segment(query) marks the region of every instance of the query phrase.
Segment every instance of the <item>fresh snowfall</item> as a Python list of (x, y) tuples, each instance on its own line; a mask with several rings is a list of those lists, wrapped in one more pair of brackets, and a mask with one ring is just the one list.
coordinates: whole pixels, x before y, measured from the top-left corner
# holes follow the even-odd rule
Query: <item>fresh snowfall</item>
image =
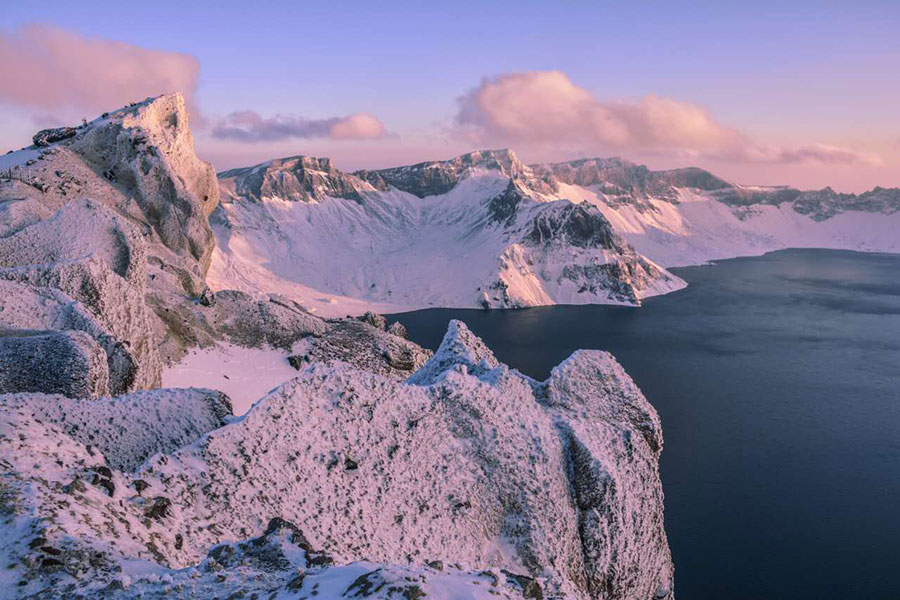
[(859, 195), (736, 186), (698, 169), (656, 172), (616, 158), (526, 166), (509, 150), (474, 152), (452, 160), (345, 174), (325, 159), (297, 156), (218, 174), (196, 156), (183, 97), (167, 93), (102, 115), (87, 124), (37, 132), (33, 145), (0, 159), (0, 598), (222, 598), (539, 599), (672, 600), (676, 574), (666, 538), (658, 463), (664, 444), (658, 415), (612, 355), (578, 350), (539, 382), (505, 366), (461, 321), (452, 321), (435, 353), (410, 342), (401, 323), (389, 324), (381, 313), (432, 306), (510, 308), (559, 303), (641, 304), (642, 299), (685, 286), (667, 267), (800, 245), (896, 252), (900, 190), (878, 189)]

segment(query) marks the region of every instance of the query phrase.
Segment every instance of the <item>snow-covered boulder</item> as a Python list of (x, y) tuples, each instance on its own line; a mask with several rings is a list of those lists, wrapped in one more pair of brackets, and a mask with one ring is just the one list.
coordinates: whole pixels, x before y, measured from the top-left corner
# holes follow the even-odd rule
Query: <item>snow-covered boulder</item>
[(288, 358), (289, 362), (297, 368), (301, 368), (312, 362), (329, 362), (338, 361), (348, 363), (359, 369), (398, 380), (404, 380), (426, 363), (433, 353), (397, 334), (402, 332), (396, 326), (389, 332), (384, 326), (385, 320), (384, 316), (368, 313), (369, 319), (361, 321), (353, 318), (328, 321), (327, 333), (309, 339)]
[[(56, 330), (64, 332), (85, 332), (105, 351), (107, 365), (109, 393), (117, 394), (125, 392), (136, 387), (137, 381), (149, 386), (153, 380), (148, 380), (148, 373), (153, 374), (152, 370), (142, 369), (133, 351), (115, 336), (102, 320), (84, 305), (58, 290), (51, 287), (36, 286), (23, 282), (4, 280), (3, 275), (26, 278), (39, 272), (27, 269), (0, 270), (0, 330)], [(80, 371), (58, 374), (62, 379), (66, 376), (77, 378), (83, 377)], [(0, 387), (0, 393), (19, 391), (13, 388)], [(19, 363), (17, 369), (31, 368), (28, 364)], [(40, 371), (35, 371), (32, 376), (40, 378)], [(60, 391), (41, 387), (42, 391)], [(155, 377), (160, 376), (157, 370)]]
[(57, 393), (71, 398), (94, 397), (109, 394), (109, 371), (106, 353), (89, 334), (79, 331), (53, 331), (5, 330), (0, 332), (0, 391), (6, 393), (33, 392)]
[(49, 394), (15, 394), (0, 396), (0, 410), (5, 414), (13, 412), (30, 417), (98, 451), (111, 468), (130, 472), (156, 453), (170, 453), (196, 440), (206, 433), (223, 426), (232, 413), (229, 398), (220, 392), (206, 389), (186, 389), (163, 389), (137, 392), (113, 398), (84, 399), (66, 398)]
[[(115, 394), (158, 386), (160, 381), (161, 364), (151, 326), (151, 317), (144, 301), (146, 278), (146, 244), (134, 227), (118, 214), (94, 201), (83, 199), (65, 204), (49, 218), (30, 225), (5, 238), (0, 238), (0, 279), (60, 290), (86, 308), (116, 342), (111, 349), (113, 355), (128, 354), (132, 369), (127, 373), (112, 372), (111, 392)], [(0, 298), (0, 305), (14, 302), (14, 298)], [(44, 323), (44, 327), (51, 327), (52, 323)]]

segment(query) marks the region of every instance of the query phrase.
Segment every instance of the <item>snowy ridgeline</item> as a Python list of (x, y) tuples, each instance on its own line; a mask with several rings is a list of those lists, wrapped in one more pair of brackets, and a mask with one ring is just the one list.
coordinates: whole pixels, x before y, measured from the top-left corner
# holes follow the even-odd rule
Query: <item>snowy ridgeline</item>
[(312, 363), (235, 419), (221, 393), (201, 390), (158, 390), (98, 401), (24, 394), (0, 398), (0, 453), (5, 469), (0, 488), (1, 597), (96, 597), (243, 597), (510, 598), (672, 598), (673, 569), (663, 526), (662, 492), (656, 465), (663, 441), (657, 414), (610, 354), (581, 350), (557, 367), (546, 382), (537, 382), (505, 367), (461, 322), (452, 322), (439, 350), (406, 381), (366, 371), (341, 361)]
[(807, 192), (781, 187), (766, 188), (733, 185), (697, 168), (655, 172), (621, 159), (588, 159), (548, 165), (525, 165), (509, 150), (475, 152), (452, 159), (384, 170), (342, 173), (326, 159), (296, 156), (219, 174), (222, 202), (211, 218), (217, 242), (209, 278), (214, 287), (279, 291), (323, 315), (358, 314), (367, 310), (392, 312), (437, 306), (470, 307), (512, 307), (554, 304), (616, 303), (635, 304), (646, 297), (679, 289), (685, 284), (663, 268), (794, 247), (819, 247), (900, 253), (900, 189), (878, 189), (859, 195), (837, 194), (829, 189)]

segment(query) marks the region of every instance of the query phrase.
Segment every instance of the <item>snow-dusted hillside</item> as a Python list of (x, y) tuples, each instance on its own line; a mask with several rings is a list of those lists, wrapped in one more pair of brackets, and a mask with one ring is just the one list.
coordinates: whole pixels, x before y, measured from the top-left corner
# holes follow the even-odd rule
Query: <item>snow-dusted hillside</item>
[(340, 172), (328, 160), (297, 156), (219, 174), (222, 202), (212, 219), (218, 242), (209, 276), (212, 286), (242, 289), (276, 289), (323, 315), (413, 309), (433, 306), (512, 307), (566, 303), (639, 303), (641, 298), (680, 289), (684, 283), (661, 267), (702, 263), (712, 259), (755, 254), (793, 246), (899, 251), (900, 190), (877, 190), (858, 196), (836, 194), (828, 189), (817, 192), (735, 186), (703, 170), (692, 168), (656, 172), (620, 159), (593, 159), (554, 164), (523, 165), (510, 150), (475, 152), (452, 159), (378, 171)]
[(250, 168), (229, 171), (221, 175), (222, 207), (211, 217), (218, 242), (208, 280), (213, 287), (277, 290), (324, 315), (360, 312), (369, 307), (381, 311), (432, 306), (514, 307), (558, 303), (638, 303), (641, 298), (681, 288), (683, 282), (635, 252), (611, 227), (600, 211), (589, 205), (575, 206), (566, 200), (548, 201), (533, 175), (509, 150), (469, 154), (451, 161), (352, 175), (337, 171), (326, 161), (301, 157), (270, 162)]

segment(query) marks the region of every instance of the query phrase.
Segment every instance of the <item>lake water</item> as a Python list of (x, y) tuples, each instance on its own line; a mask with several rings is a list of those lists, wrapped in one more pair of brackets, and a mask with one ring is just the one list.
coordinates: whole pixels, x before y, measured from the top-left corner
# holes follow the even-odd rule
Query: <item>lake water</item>
[(680, 599), (900, 599), (900, 256), (823, 250), (788, 250), (757, 257), (719, 261), (717, 265), (672, 269), (691, 284), (683, 291), (647, 300), (641, 308), (598, 306), (559, 306), (510, 311), (435, 309), (391, 316), (407, 325), (412, 340), (433, 349), (438, 345), (450, 318), (460, 318), (488, 343), (500, 360), (540, 380), (576, 348), (608, 349), (620, 361), (661, 415), (665, 442), (660, 468), (666, 499), (666, 526), (676, 570), (676, 596)]

